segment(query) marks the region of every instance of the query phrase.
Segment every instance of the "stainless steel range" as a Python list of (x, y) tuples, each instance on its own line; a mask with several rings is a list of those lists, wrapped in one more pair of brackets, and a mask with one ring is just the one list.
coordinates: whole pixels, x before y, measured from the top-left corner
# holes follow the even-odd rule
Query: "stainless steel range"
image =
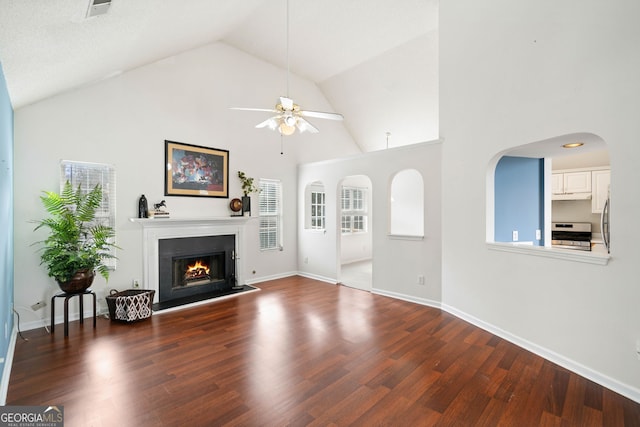
[(552, 236), (552, 247), (587, 251), (591, 251), (591, 239), (592, 235), (591, 230), (591, 223), (559, 223), (552, 223), (552, 228), (551, 232)]

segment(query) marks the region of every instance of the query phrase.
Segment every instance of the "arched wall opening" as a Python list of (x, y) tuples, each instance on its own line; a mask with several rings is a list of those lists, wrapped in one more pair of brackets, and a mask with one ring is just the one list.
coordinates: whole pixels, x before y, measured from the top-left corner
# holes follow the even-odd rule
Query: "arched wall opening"
[(347, 286), (370, 291), (372, 287), (372, 261), (373, 229), (373, 191), (371, 179), (365, 175), (354, 175), (345, 177), (338, 183), (337, 194), (337, 208), (338, 258), (339, 262), (338, 269), (338, 276), (339, 282)]
[[(487, 168), (486, 179), (486, 242), (491, 243), (505, 242), (526, 245), (552, 247), (551, 224), (558, 221), (593, 223), (593, 241), (600, 243), (603, 235), (600, 222), (602, 208), (597, 206), (603, 197), (608, 197), (611, 168), (607, 145), (601, 137), (590, 133), (574, 133), (510, 148), (494, 155)], [(561, 193), (554, 184), (566, 174), (568, 178), (579, 176), (588, 186), (583, 193)], [(566, 144), (581, 144), (570, 149)], [(520, 209), (528, 209), (524, 214)]]
[(389, 202), (390, 217), (389, 232), (390, 235), (424, 237), (424, 184), (422, 175), (416, 169), (405, 169), (396, 173), (391, 180)]

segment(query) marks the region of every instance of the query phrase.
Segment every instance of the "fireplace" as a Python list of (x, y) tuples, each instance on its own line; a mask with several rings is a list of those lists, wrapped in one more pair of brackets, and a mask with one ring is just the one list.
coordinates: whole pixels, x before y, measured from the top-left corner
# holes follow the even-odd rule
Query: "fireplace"
[(222, 291), (232, 288), (235, 283), (235, 235), (216, 235), (212, 236), (203, 236), (162, 239), (158, 240), (159, 303), (185, 298), (196, 300), (198, 295), (205, 297), (213, 292)]
[[(143, 289), (155, 289), (154, 310), (158, 310), (160, 302), (160, 283), (165, 283), (167, 275), (172, 276), (172, 268), (173, 258), (214, 254), (222, 252), (226, 253), (223, 264), (224, 272), (220, 277), (225, 279), (215, 280), (202, 286), (195, 284), (188, 286), (180, 286), (174, 290), (166, 289), (161, 293), (178, 298), (179, 294), (194, 292), (192, 299), (206, 299), (206, 295), (197, 293), (208, 287), (212, 288), (216, 286), (233, 286), (229, 278), (235, 272), (235, 282), (241, 285), (245, 285), (244, 274), (244, 262), (242, 249), (245, 247), (244, 234), (245, 225), (252, 217), (180, 218), (148, 219), (131, 218), (130, 221), (139, 225), (142, 229)], [(227, 243), (223, 243), (221, 247), (214, 243), (213, 249), (200, 246), (201, 240), (196, 240), (199, 247), (195, 247), (189, 243), (185, 244), (187, 238), (203, 238), (207, 239), (213, 237), (224, 237)], [(163, 247), (172, 242), (177, 244), (179, 253), (170, 256), (166, 253), (160, 254), (161, 241)], [(230, 264), (230, 253), (235, 255), (235, 262)], [(165, 306), (170, 307), (175, 305), (169, 302)], [(230, 243), (229, 238), (234, 239), (234, 243)], [(159, 266), (163, 257), (163, 267)], [(169, 268), (166, 263), (168, 256)], [(191, 254), (186, 251), (194, 250)]]

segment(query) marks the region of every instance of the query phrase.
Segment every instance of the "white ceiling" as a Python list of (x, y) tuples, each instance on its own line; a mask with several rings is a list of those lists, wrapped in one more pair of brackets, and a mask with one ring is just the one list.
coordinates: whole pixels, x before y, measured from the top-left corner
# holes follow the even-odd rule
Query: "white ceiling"
[[(93, 83), (202, 45), (219, 41), (286, 69), (286, 0), (113, 0), (107, 15), (84, 19), (89, 0), (0, 0), (0, 59), (14, 109), (74, 88)], [(289, 62), (291, 71), (316, 83), (336, 111), (345, 115), (344, 124), (357, 142), (366, 151), (381, 149), (386, 145), (386, 132), (390, 132), (389, 146), (405, 145), (437, 138), (437, 54), (438, 0), (290, 0)]]
[[(502, 155), (535, 158), (553, 158), (552, 169), (565, 169), (609, 165), (609, 158), (607, 146), (604, 140), (598, 136), (590, 133), (574, 133), (548, 139), (531, 143), (512, 148), (500, 154)], [(580, 142), (585, 144), (578, 148), (564, 148), (563, 145), (569, 143), (577, 143)]]

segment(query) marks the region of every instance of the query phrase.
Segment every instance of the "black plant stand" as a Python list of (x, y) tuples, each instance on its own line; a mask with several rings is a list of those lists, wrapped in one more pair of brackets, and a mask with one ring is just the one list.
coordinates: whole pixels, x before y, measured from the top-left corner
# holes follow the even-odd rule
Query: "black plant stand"
[(51, 333), (53, 334), (55, 330), (55, 298), (64, 298), (64, 334), (66, 338), (68, 335), (68, 326), (69, 322), (68, 309), (68, 303), (71, 298), (75, 296), (79, 296), (79, 321), (82, 325), (84, 316), (83, 305), (84, 295), (89, 294), (93, 296), (93, 328), (96, 329), (96, 295), (94, 291), (90, 289), (85, 290), (84, 292), (72, 293), (61, 292), (53, 295), (51, 299)]

